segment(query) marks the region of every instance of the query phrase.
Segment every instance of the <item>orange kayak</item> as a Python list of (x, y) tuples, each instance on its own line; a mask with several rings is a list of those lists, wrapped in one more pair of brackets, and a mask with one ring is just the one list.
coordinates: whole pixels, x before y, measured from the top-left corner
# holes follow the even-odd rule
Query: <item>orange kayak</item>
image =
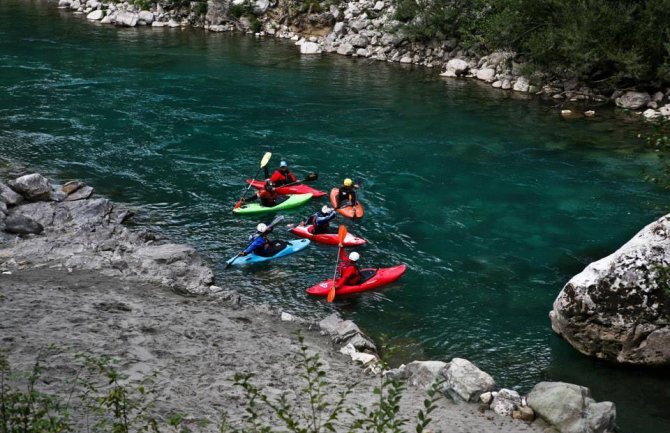
[(338, 208), (337, 197), (338, 191), (339, 193), (339, 188), (333, 188), (330, 192), (330, 200), (333, 207), (340, 214), (350, 219), (357, 218), (355, 219), (362, 218), (364, 214), (364, 210), (362, 205), (358, 201), (355, 206), (347, 205)]

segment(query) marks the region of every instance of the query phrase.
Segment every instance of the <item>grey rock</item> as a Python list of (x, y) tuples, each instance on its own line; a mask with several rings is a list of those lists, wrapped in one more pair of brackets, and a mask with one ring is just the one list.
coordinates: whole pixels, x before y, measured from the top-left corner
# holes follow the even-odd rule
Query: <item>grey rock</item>
[(531, 422), (535, 419), (535, 415), (534, 411), (531, 407), (527, 406), (522, 406), (512, 412), (512, 418), (527, 422)]
[(456, 77), (465, 75), (469, 69), (469, 64), (465, 61), (459, 58), (455, 58), (448, 61), (446, 67), (446, 71), (440, 75), (444, 76), (451, 77)]
[(301, 54), (319, 54), (322, 52), (321, 48), (318, 43), (312, 42), (305, 42), (300, 45), (300, 50)]
[(62, 186), (61, 191), (65, 193), (66, 194), (70, 194), (75, 191), (84, 186), (86, 185), (83, 182), (79, 181), (68, 181)]
[(495, 389), (495, 382), (489, 374), (481, 370), (469, 361), (461, 358), (453, 358), (443, 373), (445, 380), (445, 388), (450, 394), (454, 394), (465, 401), (476, 401), (482, 393)]
[(663, 277), (658, 273), (670, 263), (670, 215), (666, 215), (645, 227), (629, 241), (611, 255), (590, 264), (579, 274), (573, 277), (563, 288), (554, 302), (550, 317), (553, 330), (564, 338), (581, 353), (614, 362), (645, 365), (670, 365), (670, 327), (667, 319), (670, 315), (670, 299), (665, 292)]
[(150, 25), (152, 24), (155, 18), (153, 12), (147, 10), (143, 10), (139, 12), (138, 16), (138, 20), (142, 21), (147, 24)]
[(477, 79), (487, 82), (493, 82), (495, 77), (495, 69), (491, 68), (484, 68), (479, 70), (478, 70), (476, 75)]
[(351, 338), (356, 335), (362, 334), (360, 329), (352, 320), (346, 320), (341, 322), (335, 332), (335, 336), (334, 340), (337, 342), (343, 342)]
[(350, 44), (355, 48), (365, 48), (368, 46), (369, 42), (368, 38), (362, 34), (358, 34), (353, 36), (350, 40)]
[(659, 91), (658, 91), (654, 93), (651, 98), (652, 102), (655, 102), (660, 103), (664, 99), (664, 95), (663, 92)]
[(380, 11), (384, 9), (385, 5), (385, 3), (381, 0), (380, 0), (376, 2), (373, 8), (374, 11)]
[(24, 200), (22, 196), (14, 191), (8, 186), (2, 182), (0, 182), (0, 201), (8, 205), (16, 205), (20, 203)]
[(73, 201), (87, 199), (93, 194), (94, 190), (91, 186), (83, 186), (67, 196), (64, 201)]
[(89, 13), (86, 17), (87, 20), (96, 21), (98, 21), (104, 18), (105, 14), (103, 10), (94, 10)]
[(500, 416), (511, 416), (513, 411), (521, 406), (521, 397), (516, 391), (503, 388), (496, 394), (491, 403), (491, 409)]
[(514, 84), (513, 89), (514, 91), (523, 92), (528, 92), (530, 86), (529, 81), (526, 77), (521, 76), (517, 78), (516, 82)]
[(16, 214), (7, 216), (4, 223), (5, 225), (4, 230), (9, 233), (18, 234), (39, 234), (43, 232), (44, 228), (41, 224), (24, 215)]
[(651, 98), (649, 94), (645, 92), (638, 92), (628, 91), (621, 96), (615, 99), (615, 103), (618, 107), (626, 109), (631, 109), (635, 110), (646, 106), (651, 100)]
[(614, 433), (616, 429), (616, 410), (614, 404), (610, 402), (597, 403), (591, 398), (589, 389), (581, 386), (560, 382), (540, 382), (532, 389), (527, 398), (528, 404), (534, 411), (536, 415), (555, 427), (562, 433)]
[(38, 173), (27, 174), (9, 182), (9, 186), (18, 193), (28, 200), (34, 201), (38, 200), (49, 199), (52, 188), (47, 178)]
[(335, 335), (338, 329), (343, 321), (337, 313), (333, 313), (320, 321), (319, 323), (319, 327), (323, 333), (330, 335)]
[(118, 25), (133, 27), (137, 25), (139, 18), (138, 14), (126, 11), (118, 11), (116, 15), (115, 22)]
[(370, 339), (359, 333), (353, 336), (344, 342), (344, 343), (353, 345), (356, 350), (360, 352), (365, 352), (374, 354), (377, 353), (377, 349), (374, 343)]
[(345, 33), (345, 23), (343, 22), (338, 22), (334, 25), (333, 29), (333, 33), (334, 33), (337, 35), (341, 35)]
[(406, 365), (404, 373), (408, 383), (412, 386), (426, 389), (432, 386), (436, 381), (441, 379), (440, 375), (448, 364), (441, 361), (414, 361)]
[(267, 11), (270, 6), (270, 1), (268, 0), (255, 0), (253, 11), (254, 11), (254, 14), (259, 15), (263, 14)]
[(349, 43), (342, 43), (337, 49), (337, 54), (351, 56), (354, 52), (354, 47)]

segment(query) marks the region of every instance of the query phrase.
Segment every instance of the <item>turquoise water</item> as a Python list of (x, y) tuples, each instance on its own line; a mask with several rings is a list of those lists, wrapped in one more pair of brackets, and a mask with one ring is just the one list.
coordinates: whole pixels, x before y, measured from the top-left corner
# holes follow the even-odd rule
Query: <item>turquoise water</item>
[[(4, 0), (0, 4), (0, 153), (62, 179), (80, 178), (97, 187), (99, 193), (141, 208), (136, 222), (197, 247), (216, 266), (218, 284), (236, 288), (254, 300), (306, 315), (338, 310), (375, 335), (402, 347), (397, 359), (467, 357), (492, 374), (501, 385), (525, 390), (541, 379), (564, 380), (590, 386), (596, 398), (616, 401), (624, 432), (660, 432), (669, 430), (670, 379), (668, 373), (613, 368), (583, 357), (551, 332), (547, 314), (562, 285), (591, 261), (612, 252), (646, 224), (665, 212), (667, 195), (642, 181), (642, 170), (655, 161), (636, 138), (638, 125), (613, 121), (609, 112), (591, 121), (562, 121), (553, 107), (494, 90), (474, 82), (439, 79), (434, 71), (332, 56), (301, 57), (289, 42), (176, 29), (119, 29), (93, 24), (55, 8), (54, 3)], [(316, 186), (326, 190), (346, 177), (362, 177), (366, 218), (348, 228), (370, 240), (370, 245), (360, 250), (363, 263), (378, 266), (406, 263), (410, 268), (402, 281), (383, 290), (330, 304), (306, 296), (304, 289), (332, 274), (336, 250), (318, 245), (282, 262), (245, 270), (222, 270), (222, 263), (235, 253), (260, 219), (234, 217), (230, 211), (241, 191), (242, 179), (254, 173), (261, 154), (268, 149), (274, 153), (273, 164), (285, 157), (297, 173), (320, 172)], [(320, 201), (287, 216), (293, 221), (320, 207)], [(278, 229), (277, 236), (292, 238)]]

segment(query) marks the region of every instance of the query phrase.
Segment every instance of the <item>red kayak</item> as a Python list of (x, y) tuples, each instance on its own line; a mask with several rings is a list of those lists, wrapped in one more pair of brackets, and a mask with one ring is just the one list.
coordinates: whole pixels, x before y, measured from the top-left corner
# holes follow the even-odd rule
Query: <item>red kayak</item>
[[(325, 192), (315, 189), (307, 185), (303, 184), (298, 184), (284, 187), (277, 187), (276, 190), (280, 195), (290, 195), (310, 193), (312, 194), (313, 198), (317, 198), (325, 196), (327, 194)], [(247, 179), (246, 182), (256, 189), (262, 189), (264, 186), (264, 182), (259, 180), (255, 180)]]
[[(298, 226), (292, 229), (291, 232), (296, 235), (316, 242), (331, 245), (338, 245), (339, 241), (338, 238), (338, 234), (320, 234), (314, 235), (311, 231), (314, 225), (309, 225), (307, 226)], [(348, 247), (364, 245), (367, 241), (366, 240), (355, 236), (348, 232), (343, 242), (343, 246)]]
[[(374, 269), (362, 269), (361, 273), (364, 277), (367, 277), (363, 283), (353, 286), (342, 286), (336, 289), (336, 296), (351, 294), (365, 291), (377, 288), (398, 280), (406, 271), (406, 265), (399, 265), (394, 267)], [(319, 296), (327, 296), (333, 284), (333, 280), (329, 279), (311, 287), (305, 291), (309, 294)]]

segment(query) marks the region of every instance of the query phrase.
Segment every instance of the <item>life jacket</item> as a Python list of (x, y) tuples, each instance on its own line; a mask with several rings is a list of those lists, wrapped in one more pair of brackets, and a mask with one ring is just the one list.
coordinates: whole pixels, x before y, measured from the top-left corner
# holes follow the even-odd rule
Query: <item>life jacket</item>
[(337, 202), (339, 204), (345, 201), (355, 201), (356, 197), (356, 193), (353, 187), (342, 187), (338, 189)]
[(271, 207), (276, 204), (276, 200), (279, 194), (275, 190), (271, 192), (266, 189), (261, 189), (258, 193), (262, 206)]
[(295, 177), (288, 169), (285, 174), (280, 170), (276, 170), (273, 174), (270, 179), (276, 186), (280, 186), (288, 184), (296, 181)]

